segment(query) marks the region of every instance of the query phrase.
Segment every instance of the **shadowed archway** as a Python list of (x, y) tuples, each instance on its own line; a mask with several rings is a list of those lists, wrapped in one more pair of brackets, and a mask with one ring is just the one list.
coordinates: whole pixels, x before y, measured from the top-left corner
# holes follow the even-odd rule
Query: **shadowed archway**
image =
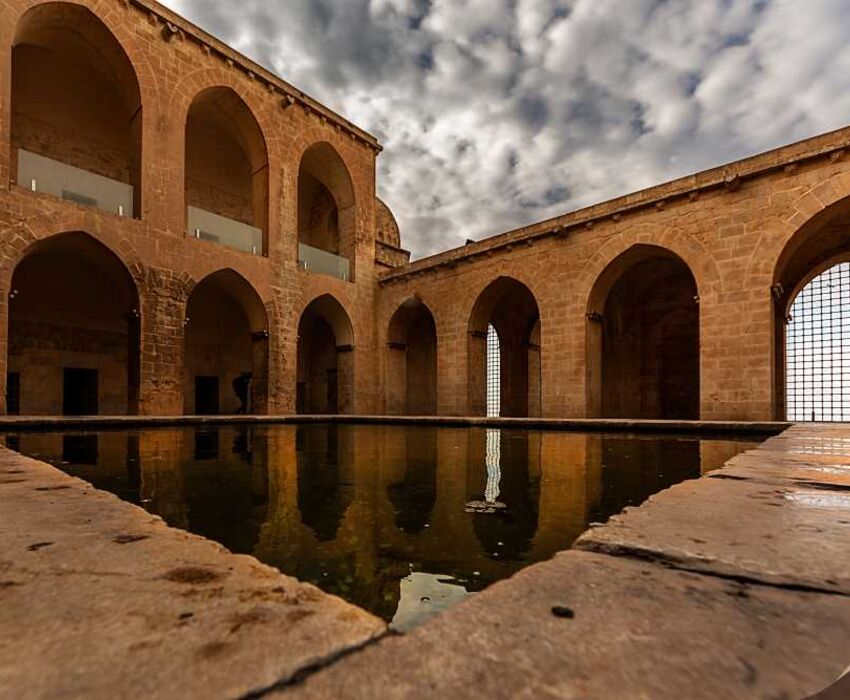
[(435, 321), (430, 310), (420, 299), (412, 298), (400, 305), (390, 321), (388, 332), (386, 393), (386, 410), (389, 415), (435, 415), (437, 410), (437, 338)]
[(209, 275), (196, 285), (188, 300), (185, 321), (184, 398), (184, 413), (193, 415), (224, 414), (242, 412), (261, 414), (267, 413), (268, 393), (268, 322), (265, 307), (259, 295), (247, 280), (231, 269), (224, 269)]
[(700, 408), (699, 306), (696, 281), (686, 263), (672, 252), (653, 245), (636, 245), (613, 260), (596, 281), (588, 303), (587, 324), (587, 404), (589, 417), (661, 419), (698, 419)]
[(296, 407), (298, 414), (343, 414), (352, 412), (354, 396), (354, 358), (353, 331), (349, 317), (342, 305), (332, 295), (323, 295), (312, 301), (303, 312), (298, 328)]
[(15, 268), (10, 289), (7, 394), (8, 412), (35, 415), (108, 415), (137, 414), (139, 406), (140, 321), (138, 292), (133, 278), (121, 260), (105, 246), (84, 232), (57, 234), (32, 244)]

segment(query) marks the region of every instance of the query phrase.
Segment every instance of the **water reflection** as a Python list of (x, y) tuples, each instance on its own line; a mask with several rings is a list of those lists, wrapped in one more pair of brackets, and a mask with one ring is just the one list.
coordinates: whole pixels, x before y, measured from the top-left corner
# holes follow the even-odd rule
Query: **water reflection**
[(214, 427), (117, 432), (9, 435), (7, 443), (146, 508), (172, 524), (218, 541), (237, 553), (250, 553), (281, 570), (344, 597), (407, 629), (473, 592), (568, 547), (591, 521), (602, 521), (628, 505), (636, 505), (658, 490), (717, 466), (755, 443), (695, 439), (373, 426), (315, 425), (308, 426)]

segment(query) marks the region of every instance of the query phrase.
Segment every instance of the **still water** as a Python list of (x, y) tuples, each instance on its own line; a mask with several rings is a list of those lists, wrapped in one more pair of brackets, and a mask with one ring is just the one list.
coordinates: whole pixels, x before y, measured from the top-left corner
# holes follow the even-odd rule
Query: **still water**
[(739, 452), (757, 446), (757, 441), (451, 428), (345, 425), (276, 425), (6, 435), (7, 446), (47, 462), (162, 517), (169, 524), (218, 541), (234, 552), (250, 554), (290, 575), (319, 586), (381, 616), (403, 631), (500, 579), (568, 547), (593, 522), (599, 522), (669, 486), (714, 469)]

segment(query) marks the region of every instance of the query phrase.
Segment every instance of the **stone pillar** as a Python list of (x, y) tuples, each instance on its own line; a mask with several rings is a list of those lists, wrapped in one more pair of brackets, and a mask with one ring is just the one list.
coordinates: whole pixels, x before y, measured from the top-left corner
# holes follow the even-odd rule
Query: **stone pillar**
[(181, 415), (183, 411), (184, 356), (184, 337), (188, 292), (190, 285), (185, 278), (167, 270), (151, 269), (142, 291), (141, 351), (140, 370), (140, 415)]
[(437, 328), (437, 397), (438, 401), (437, 414), (447, 416), (468, 415), (467, 399), (468, 395), (467, 376), (467, 356), (469, 349), (469, 339), (465, 324), (461, 328), (460, 324), (446, 327), (441, 324)]

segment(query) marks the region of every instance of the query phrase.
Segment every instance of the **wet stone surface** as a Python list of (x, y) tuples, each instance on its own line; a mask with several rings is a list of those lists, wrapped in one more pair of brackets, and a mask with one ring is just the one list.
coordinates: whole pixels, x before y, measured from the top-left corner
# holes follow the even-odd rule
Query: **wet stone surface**
[(179, 698), (237, 697), (289, 678), (306, 667), (367, 642), (385, 631), (385, 624), (360, 609), (285, 576), (249, 557), (233, 555), (210, 541), (167, 527), (160, 519), (48, 467), (0, 448), (0, 471), (25, 475), (17, 483), (0, 485), (0, 697)]

